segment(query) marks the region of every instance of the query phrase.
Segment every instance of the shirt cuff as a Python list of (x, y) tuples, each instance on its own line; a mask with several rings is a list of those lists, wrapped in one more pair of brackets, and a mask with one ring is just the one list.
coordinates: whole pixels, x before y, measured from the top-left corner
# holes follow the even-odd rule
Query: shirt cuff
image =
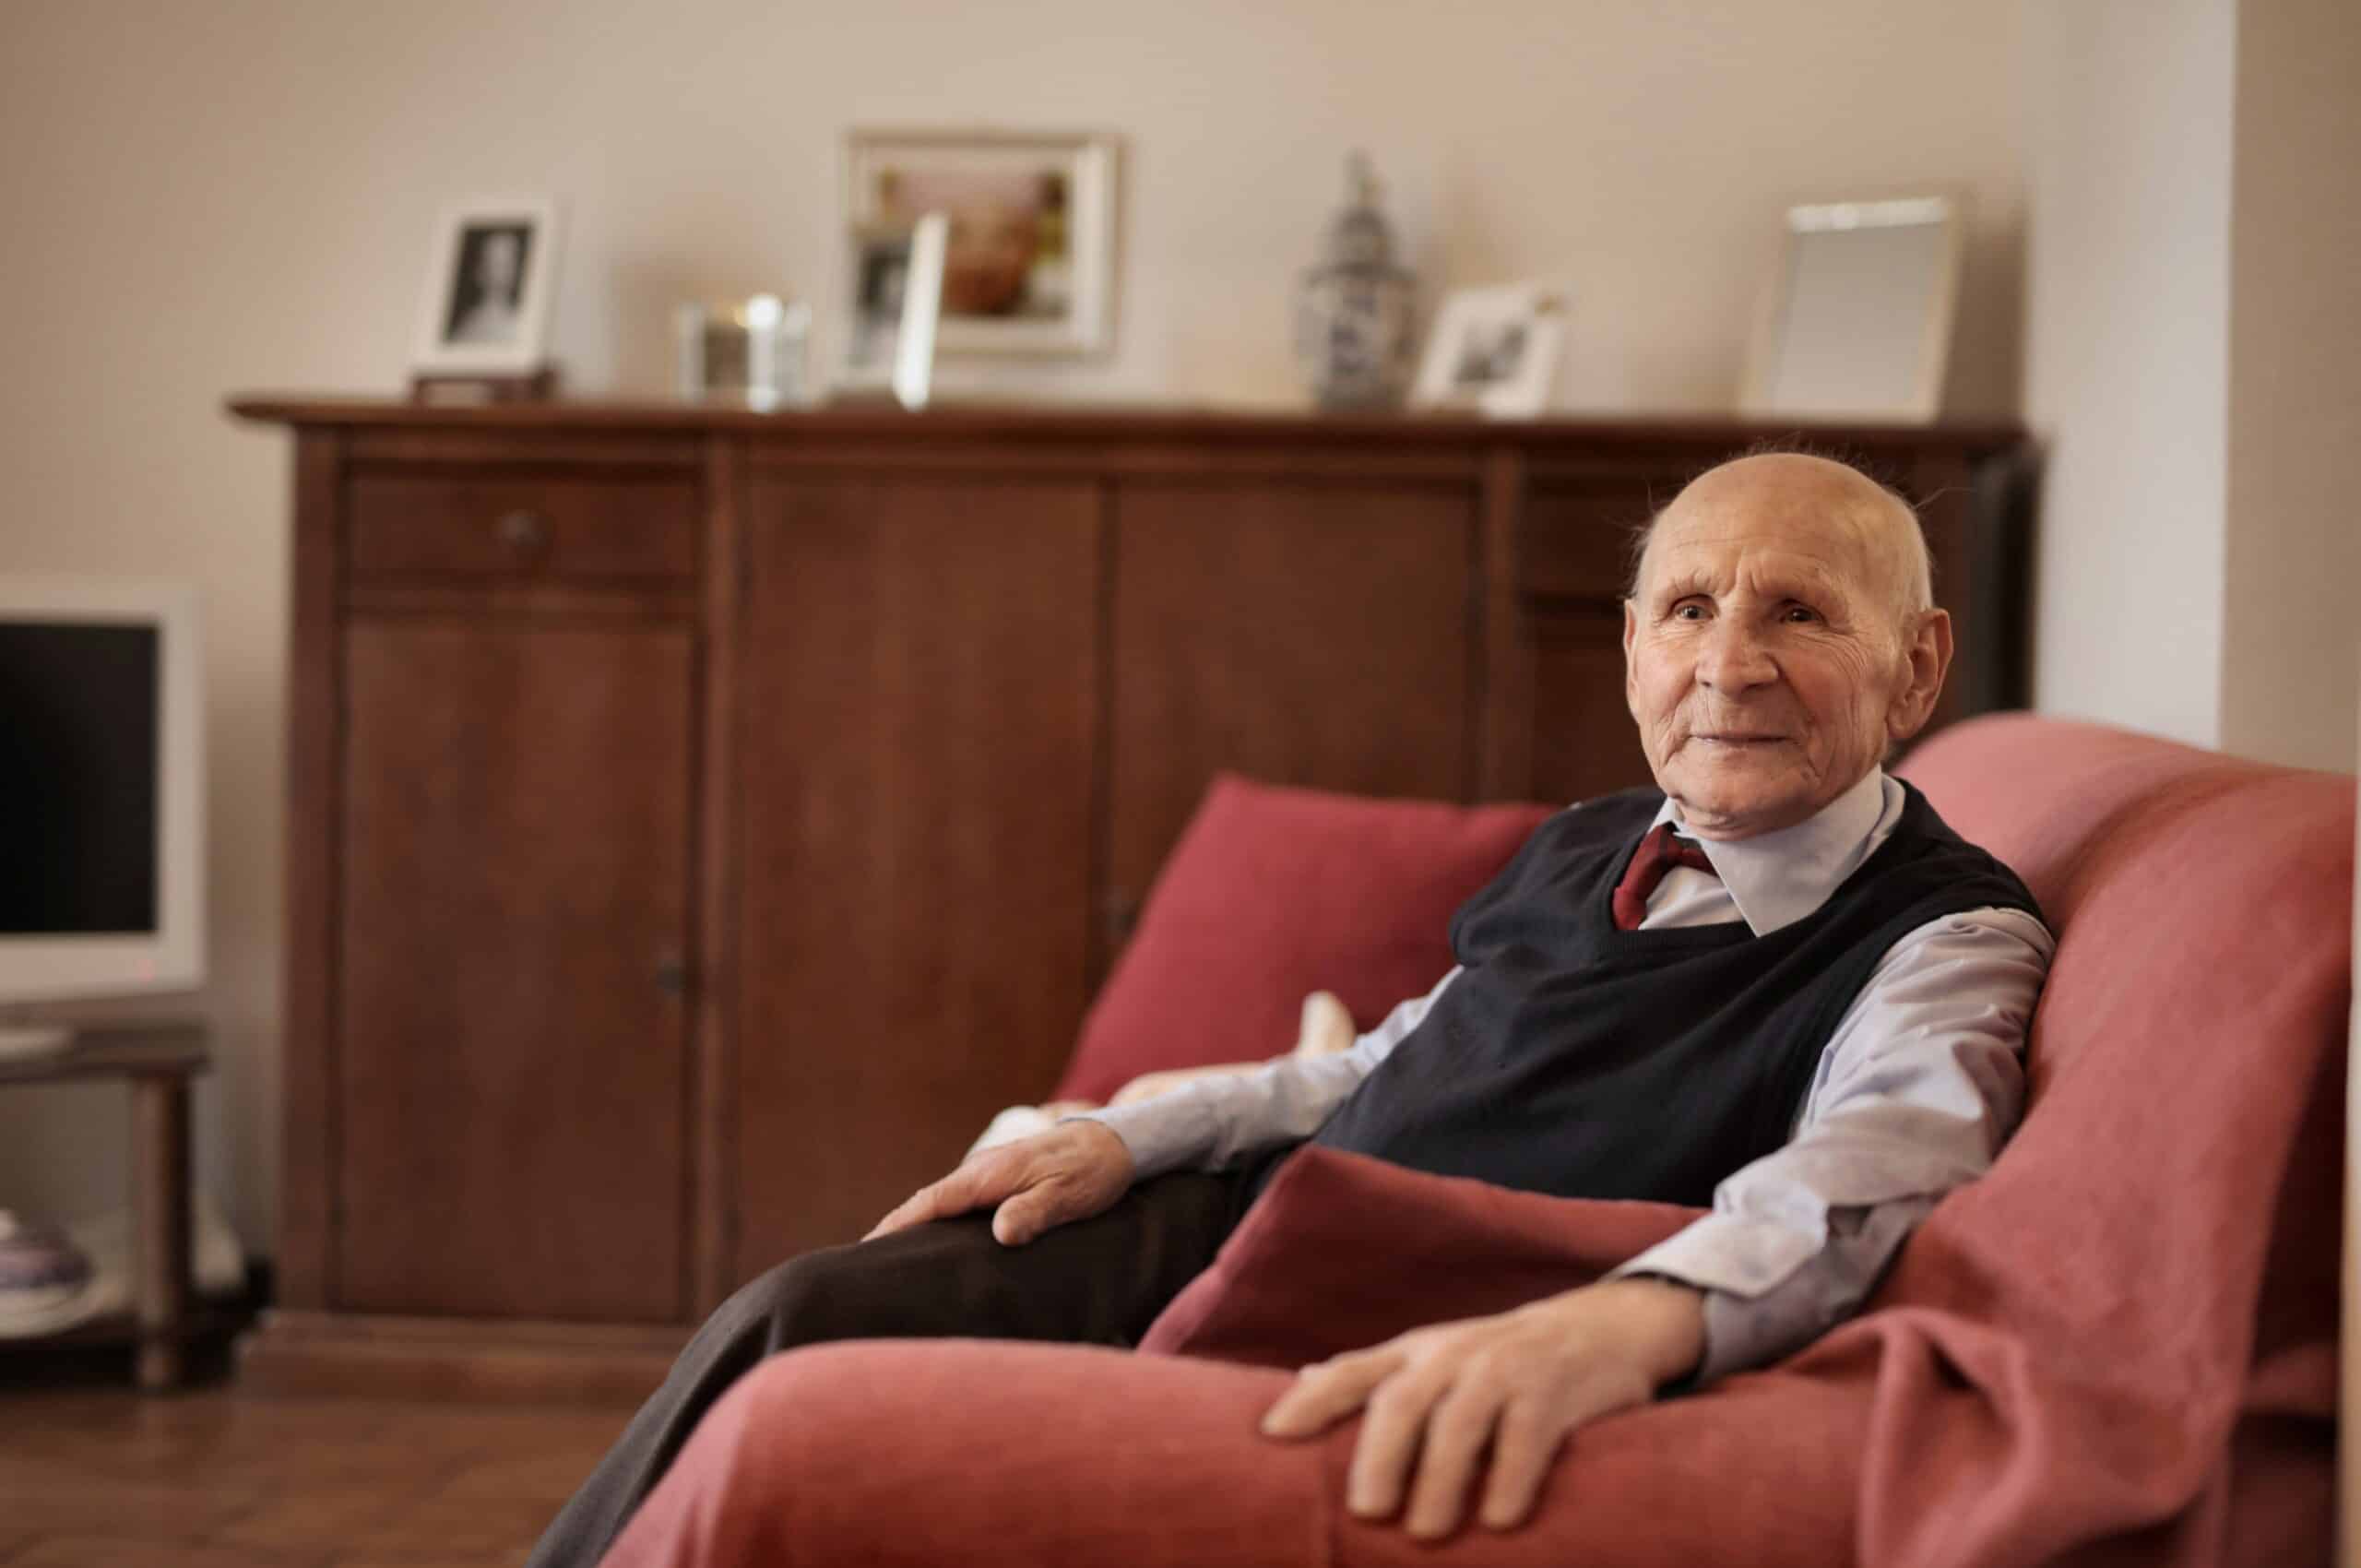
[(1184, 1095), (1165, 1095), (1120, 1107), (1110, 1107), (1060, 1118), (1061, 1122), (1090, 1120), (1107, 1127), (1123, 1141), (1133, 1159), (1134, 1182), (1188, 1167), (1198, 1160), (1202, 1145), (1202, 1115), (1192, 1116)]
[(1781, 1284), (1820, 1249), (1822, 1239), (1789, 1226), (1723, 1213), (1712, 1212), (1608, 1273), (1610, 1278), (1637, 1274), (1660, 1276), (1703, 1289), (1753, 1298)]
[[(1697, 1254), (1685, 1258), (1677, 1243), (1720, 1216), (1712, 1216), (1612, 1272), (1611, 1277), (1649, 1273), (1704, 1288), (1704, 1347), (1698, 1369), (1682, 1388), (1699, 1389), (1724, 1376), (1773, 1364), (1795, 1353), (1857, 1312), (1914, 1229), (1937, 1205), (1934, 1197), (1914, 1197), (1869, 1206), (1833, 1210), (1824, 1244), (1807, 1248), (1808, 1254), (1769, 1287), (1750, 1291), (1718, 1287), (1691, 1276), (1710, 1274), (1722, 1278), (1749, 1277), (1741, 1250), (1716, 1256), (1712, 1232), (1696, 1244)], [(1660, 1252), (1666, 1260), (1651, 1265)]]

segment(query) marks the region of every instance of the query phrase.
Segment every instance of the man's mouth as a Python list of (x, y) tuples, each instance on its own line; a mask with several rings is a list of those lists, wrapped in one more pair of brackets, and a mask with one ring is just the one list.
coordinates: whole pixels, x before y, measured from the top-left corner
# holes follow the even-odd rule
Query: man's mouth
[(1785, 735), (1770, 732), (1719, 731), (1715, 732), (1699, 732), (1691, 735), (1691, 739), (1723, 745), (1762, 745), (1780, 742), (1786, 739)]

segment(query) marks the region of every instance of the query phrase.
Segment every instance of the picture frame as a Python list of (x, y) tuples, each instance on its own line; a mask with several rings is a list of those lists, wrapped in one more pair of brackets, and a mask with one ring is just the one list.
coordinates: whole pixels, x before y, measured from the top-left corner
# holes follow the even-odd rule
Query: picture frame
[(1892, 198), (1803, 204), (1786, 209), (1779, 257), (1749, 349), (1738, 404), (1749, 415), (1925, 422), (1939, 417), (1955, 316), (1965, 226), (1964, 200), (1953, 193)]
[(896, 399), (908, 410), (922, 409), (930, 399), (950, 221), (942, 212), (928, 212), (918, 220), (912, 235), (908, 275), (892, 374), (892, 385)]
[(850, 252), (848, 322), (839, 388), (859, 393), (889, 389), (908, 408), (922, 407), (929, 398), (936, 348), (949, 221), (943, 214), (928, 212), (908, 226), (874, 224), (854, 235)]
[(846, 141), (846, 218), (857, 267), (865, 239), (911, 230), (921, 213), (941, 211), (948, 225), (937, 348), (950, 355), (1094, 356), (1112, 348), (1121, 141), (1102, 133), (854, 129)]
[(1444, 299), (1430, 329), (1408, 402), (1414, 410), (1471, 411), (1496, 418), (1531, 418), (1546, 410), (1567, 332), (1567, 291), (1542, 280), (1453, 290)]
[(548, 364), (548, 328), (562, 239), (560, 204), (550, 196), (472, 200), (448, 209), (437, 226), (421, 306), (413, 371), (420, 379), (467, 377), (531, 377)]
[(687, 303), (675, 307), (675, 394), (687, 400), (739, 402), (760, 412), (808, 399), (806, 361), (812, 310), (806, 301), (789, 301), (774, 294), (760, 294), (725, 303)]

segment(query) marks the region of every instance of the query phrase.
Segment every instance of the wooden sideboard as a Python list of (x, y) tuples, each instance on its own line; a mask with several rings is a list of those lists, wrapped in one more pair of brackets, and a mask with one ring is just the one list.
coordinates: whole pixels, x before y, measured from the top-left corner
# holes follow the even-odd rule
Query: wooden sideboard
[[(998, 1108), (1047, 1091), (1161, 861), (1216, 769), (1352, 791), (1462, 800), (1574, 797), (1645, 779), (1622, 699), (1619, 604), (1629, 529), (1702, 467), (1791, 429), (1714, 422), (1532, 422), (999, 408), (754, 413), (678, 404), (564, 403), (459, 410), (382, 402), (251, 397), (231, 408), (295, 435), (280, 1304), (247, 1353), (249, 1375), (280, 1386), (633, 1395), (649, 1384), (682, 1333), (741, 1281), (795, 1251), (847, 1241), (955, 1158)], [(1994, 426), (1802, 431), (1919, 498), (1964, 656), (1938, 722), (2018, 698), (2024, 438)]]

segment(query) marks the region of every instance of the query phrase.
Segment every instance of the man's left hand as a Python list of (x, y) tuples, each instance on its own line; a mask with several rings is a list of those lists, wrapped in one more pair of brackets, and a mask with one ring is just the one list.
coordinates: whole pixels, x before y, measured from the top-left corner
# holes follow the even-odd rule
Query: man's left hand
[(1273, 1438), (1308, 1438), (1364, 1408), (1367, 1413), (1351, 1462), (1346, 1506), (1362, 1519), (1388, 1518), (1401, 1509), (1409, 1486), (1406, 1529), (1421, 1539), (1445, 1537), (1457, 1527), (1469, 1484), (1489, 1451), (1489, 1471), (1477, 1517), (1492, 1529), (1512, 1528), (1528, 1517), (1561, 1441), (1587, 1420), (1651, 1400), (1658, 1387), (1693, 1370), (1703, 1349), (1703, 1296), (1695, 1289), (1650, 1277), (1608, 1280), (1497, 1315), (1421, 1327), (1383, 1344), (1304, 1367), (1294, 1384), (1264, 1415), (1261, 1431)]

